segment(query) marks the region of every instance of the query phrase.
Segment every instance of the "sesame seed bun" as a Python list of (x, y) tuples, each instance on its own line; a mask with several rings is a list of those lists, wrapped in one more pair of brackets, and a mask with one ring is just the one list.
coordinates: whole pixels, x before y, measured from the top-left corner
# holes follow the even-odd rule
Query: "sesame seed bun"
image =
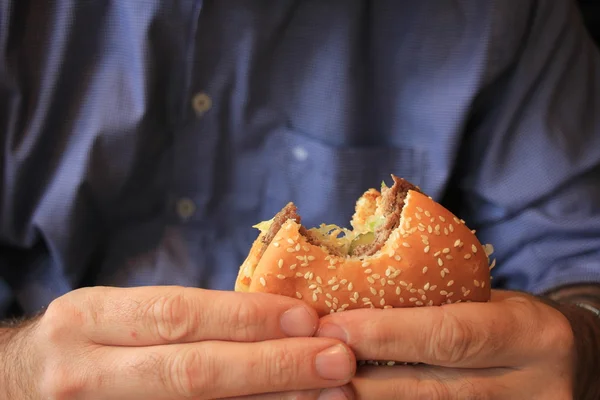
[[(334, 251), (331, 244), (325, 245), (314, 239), (300, 223), (299, 217), (284, 218), (277, 230), (266, 240), (268, 233), (264, 230), (255, 241), (247, 258), (240, 268), (235, 287), (235, 291), (270, 293), (303, 299), (322, 316), (330, 313), (361, 308), (388, 308), (430, 306), (469, 301), (484, 302), (490, 300), (489, 247), (484, 247), (470, 229), (452, 213), (416, 188), (412, 188), (403, 193), (400, 220), (375, 252), (369, 255), (355, 255)], [(377, 189), (369, 189), (357, 202), (352, 224), (356, 232), (364, 232), (370, 216), (381, 212), (383, 198)], [(395, 186), (400, 181), (394, 176)]]

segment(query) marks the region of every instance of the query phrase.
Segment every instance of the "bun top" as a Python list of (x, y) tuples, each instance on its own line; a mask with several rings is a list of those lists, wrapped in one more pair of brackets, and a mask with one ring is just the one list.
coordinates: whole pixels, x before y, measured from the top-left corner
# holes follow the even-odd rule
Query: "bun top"
[[(483, 246), (472, 231), (464, 223), (448, 210), (419, 191), (409, 190), (405, 197), (399, 225), (393, 230), (383, 245), (374, 254), (357, 256), (342, 254), (332, 254), (327, 247), (311, 243), (297, 219), (287, 219), (269, 244), (263, 244), (260, 235), (240, 271), (235, 290), (272, 293), (304, 299), (316, 309), (320, 315), (355, 308), (380, 308), (426, 306), (454, 303), (462, 301), (489, 301), (491, 293), (490, 289), (489, 256), (492, 247)], [(357, 208), (352, 225), (363, 230), (367, 220), (380, 201), (376, 191), (368, 191), (357, 203)]]

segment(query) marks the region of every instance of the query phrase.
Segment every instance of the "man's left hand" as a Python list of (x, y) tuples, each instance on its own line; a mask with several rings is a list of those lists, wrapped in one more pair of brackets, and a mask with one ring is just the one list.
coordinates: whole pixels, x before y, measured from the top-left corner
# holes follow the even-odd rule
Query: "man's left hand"
[(570, 399), (573, 395), (575, 352), (573, 332), (568, 321), (559, 311), (529, 295), (513, 292), (493, 291), (491, 303), (463, 303), (432, 307), (376, 310), (356, 310), (328, 315), (322, 319), (318, 335), (339, 338), (349, 344), (359, 360), (393, 360), (397, 362), (422, 363), (418, 365), (368, 366), (361, 367), (352, 383), (357, 399), (427, 399), (431, 400), (452, 399), (528, 399)]

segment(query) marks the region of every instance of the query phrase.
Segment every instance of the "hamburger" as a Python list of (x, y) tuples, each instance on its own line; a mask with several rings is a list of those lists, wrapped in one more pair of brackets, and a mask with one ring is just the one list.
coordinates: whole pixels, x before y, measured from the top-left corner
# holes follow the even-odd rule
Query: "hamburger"
[(235, 285), (235, 291), (271, 293), (302, 299), (316, 310), (319, 316), (342, 311), (363, 308), (388, 308), (434, 306), (463, 302), (485, 302), (491, 300), (490, 270), (494, 263), (490, 263), (491, 245), (481, 245), (474, 232), (450, 211), (422, 192), (420, 188), (405, 180), (392, 175), (393, 185), (389, 187), (383, 182), (380, 190), (369, 189), (357, 200), (350, 224), (351, 229), (329, 224), (311, 228), (303, 226), (296, 206), (291, 201), (270, 220), (255, 225), (259, 233), (239, 271)]

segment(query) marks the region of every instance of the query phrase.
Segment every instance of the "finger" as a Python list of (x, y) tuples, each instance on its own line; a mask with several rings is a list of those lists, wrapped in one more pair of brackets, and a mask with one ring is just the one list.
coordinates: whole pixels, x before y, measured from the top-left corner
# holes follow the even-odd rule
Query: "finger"
[(205, 340), (256, 341), (287, 337), (312, 336), (318, 323), (318, 317), (314, 310), (298, 300), (282, 296), (205, 290), (192, 288), (172, 287), (142, 287), (125, 289), (117, 288), (94, 288), (79, 292), (76, 296), (69, 297), (71, 302), (75, 302), (83, 314), (88, 315), (80, 329), (91, 340), (99, 344), (129, 346), (141, 346), (191, 342)]
[(323, 318), (317, 336), (338, 338), (349, 344), (359, 360), (391, 360), (405, 362), (418, 362), (433, 365), (468, 368), (508, 367), (521, 365), (550, 350), (555, 341), (551, 334), (541, 335), (545, 325), (544, 311), (530, 300), (506, 301), (494, 303), (464, 303), (435, 307), (377, 310), (355, 310), (329, 315)]
[(514, 393), (525, 393), (522, 385), (528, 383), (522, 381), (518, 371), (510, 369), (452, 369), (421, 365), (419, 366), (368, 367), (359, 369), (351, 384), (357, 400), (385, 398), (390, 400), (399, 399), (455, 400), (476, 399), (509, 399), (513, 400), (528, 399), (533, 397), (520, 397)]
[(238, 397), (227, 399), (230, 400), (354, 400), (354, 395), (352, 389), (346, 385), (342, 387), (331, 388), (320, 390), (312, 390), (263, 394)]
[(261, 342), (238, 343), (211, 341), (189, 344), (165, 345), (146, 348), (133, 347), (125, 348), (111, 348), (102, 358), (101, 363), (111, 365), (106, 376), (97, 380), (102, 386), (96, 389), (98, 393), (106, 393), (106, 398), (172, 400), (193, 398), (198, 400), (235, 397), (258, 394), (310, 390), (341, 386), (349, 382), (356, 369), (356, 362), (349, 348), (335, 340), (316, 338), (293, 338)]

